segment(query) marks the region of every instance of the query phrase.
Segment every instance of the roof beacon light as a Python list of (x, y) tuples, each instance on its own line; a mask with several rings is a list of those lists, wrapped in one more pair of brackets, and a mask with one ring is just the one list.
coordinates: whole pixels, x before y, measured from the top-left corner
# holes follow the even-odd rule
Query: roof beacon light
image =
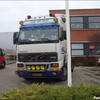
[(31, 16), (29, 15), (27, 15), (27, 19), (31, 19)]
[(53, 13), (53, 17), (55, 17), (55, 13)]
[(20, 21), (19, 24), (22, 25), (23, 25), (23, 21)]
[(54, 22), (58, 22), (58, 18), (55, 17), (54, 20)]
[(49, 16), (52, 17), (53, 15), (52, 16), (51, 12)]

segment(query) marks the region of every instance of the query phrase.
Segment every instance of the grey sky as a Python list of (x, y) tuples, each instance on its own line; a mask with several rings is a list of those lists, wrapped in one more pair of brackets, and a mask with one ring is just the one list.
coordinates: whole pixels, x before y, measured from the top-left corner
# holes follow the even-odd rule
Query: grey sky
[[(28, 14), (29, 15), (30, 15), (34, 17), (34, 16), (45, 15), (49, 15), (49, 10), (54, 9), (65, 9), (65, 1), (0, 1), (0, 24), (1, 22), (0, 27), (0, 32), (11, 32), (18, 31), (19, 26), (19, 22), (20, 20), (24, 20)], [(76, 9), (91, 8), (100, 8), (100, 1), (81, 1), (77, 0), (79, 1), (70, 1), (69, 5), (70, 9)]]
[(13, 45), (13, 33), (12, 32), (8, 33), (10, 32), (5, 32), (1, 33), (0, 31), (0, 48), (7, 49), (14, 49), (15, 51), (15, 45)]

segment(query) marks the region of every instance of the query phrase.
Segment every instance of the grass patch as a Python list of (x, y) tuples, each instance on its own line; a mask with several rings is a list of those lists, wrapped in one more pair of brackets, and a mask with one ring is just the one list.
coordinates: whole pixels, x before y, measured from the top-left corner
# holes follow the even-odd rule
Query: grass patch
[(0, 94), (1, 96), (1, 100), (95, 100), (93, 99), (95, 95), (96, 96), (100, 96), (100, 86), (96, 85), (92, 85), (88, 84), (86, 85), (82, 84), (78, 85), (74, 85), (71, 87), (66, 86), (52, 85), (47, 85), (43, 83), (39, 85), (40, 84), (32, 84), (31, 86), (27, 86), (27, 85), (23, 83), (22, 86), (23, 84), (24, 88), (25, 89), (21, 90), (17, 88), (15, 88), (10, 91), (9, 92)]

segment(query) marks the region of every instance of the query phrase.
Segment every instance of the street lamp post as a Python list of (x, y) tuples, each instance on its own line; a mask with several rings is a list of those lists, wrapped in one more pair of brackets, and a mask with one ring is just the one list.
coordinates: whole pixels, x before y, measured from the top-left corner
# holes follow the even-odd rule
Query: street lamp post
[(70, 23), (69, 10), (69, 0), (65, 0), (66, 12), (66, 30), (67, 36), (66, 34), (67, 44), (67, 66), (68, 80), (68, 86), (71, 86), (72, 85), (72, 81), (71, 70), (71, 54), (70, 49), (71, 51), (70, 46)]

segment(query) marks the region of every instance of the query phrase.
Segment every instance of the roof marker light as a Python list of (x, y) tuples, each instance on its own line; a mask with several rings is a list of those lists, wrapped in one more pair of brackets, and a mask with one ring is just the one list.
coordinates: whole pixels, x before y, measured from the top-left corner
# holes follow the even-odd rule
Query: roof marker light
[(55, 17), (55, 13), (53, 13), (53, 17)]
[(29, 15), (27, 15), (27, 19), (31, 19), (31, 16)]
[(23, 21), (20, 21), (19, 24), (22, 25), (23, 25)]
[(54, 20), (54, 22), (58, 22), (58, 18), (55, 17)]
[(52, 16), (51, 12), (49, 16), (52, 17)]

